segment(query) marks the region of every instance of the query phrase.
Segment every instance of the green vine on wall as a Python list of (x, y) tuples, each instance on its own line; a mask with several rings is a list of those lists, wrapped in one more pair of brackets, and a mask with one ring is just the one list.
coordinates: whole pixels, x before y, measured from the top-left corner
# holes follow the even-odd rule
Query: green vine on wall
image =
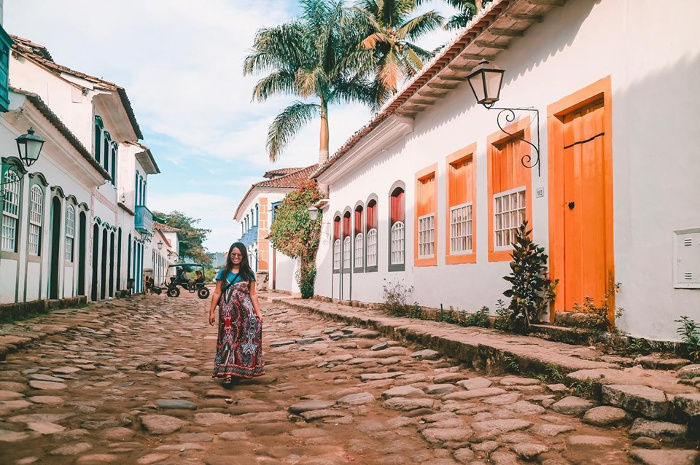
[(274, 220), (271, 226), (269, 237), (276, 249), (288, 256), (295, 259), (300, 258), (300, 268), (296, 277), (303, 298), (311, 298), (314, 294), (314, 284), (316, 272), (315, 261), (319, 244), (320, 230), (322, 219), (320, 215), (314, 222), (310, 219), (307, 211), (310, 206), (320, 201), (322, 197), (314, 181), (309, 181), (299, 188), (287, 194), (275, 212)]

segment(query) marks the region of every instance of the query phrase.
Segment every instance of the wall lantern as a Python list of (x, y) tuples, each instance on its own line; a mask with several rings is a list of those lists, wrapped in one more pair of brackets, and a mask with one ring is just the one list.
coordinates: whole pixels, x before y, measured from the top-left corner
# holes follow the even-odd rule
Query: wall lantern
[[(534, 157), (530, 154), (526, 154), (521, 157), (521, 162), (523, 166), (530, 169), (537, 166), (538, 176), (541, 176), (539, 142), (540, 144), (539, 125), (539, 111), (533, 107), (527, 108), (497, 108), (492, 106), (499, 100), (503, 78), (505, 71), (483, 59), (479, 64), (467, 77), (470, 86), (478, 103), (482, 105), (487, 109), (500, 110), (497, 116), (497, 125), (502, 132), (526, 143), (534, 149), (535, 153)], [(535, 114), (537, 137), (537, 143), (535, 144), (527, 140), (521, 135), (508, 132), (502, 127), (515, 121), (516, 113), (523, 111), (530, 112)]]
[(28, 167), (35, 163), (39, 157), (45, 140), (39, 136), (35, 135), (32, 126), (28, 130), (27, 134), (20, 135), (16, 139), (20, 160)]
[(163, 246), (164, 245), (162, 241), (159, 241), (157, 244), (157, 246), (158, 250), (162, 250)]
[[(19, 187), (20, 180), (25, 173), (20, 164), (2, 163), (2, 175), (0, 179), (0, 200), (17, 201), (11, 199), (12, 194), (19, 195)], [(34, 130), (30, 127), (27, 134), (20, 135), (16, 140), (21, 161), (24, 166), (28, 167), (32, 165), (39, 157), (44, 143), (44, 139), (34, 134)]]
[(307, 210), (308, 215), (310, 220), (312, 221), (316, 221), (321, 211), (322, 210), (315, 205), (311, 205)]

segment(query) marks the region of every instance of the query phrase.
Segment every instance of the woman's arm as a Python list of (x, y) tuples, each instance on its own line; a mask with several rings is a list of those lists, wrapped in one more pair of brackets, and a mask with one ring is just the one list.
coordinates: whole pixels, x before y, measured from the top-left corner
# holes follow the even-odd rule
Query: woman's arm
[(264, 320), (260, 308), (258, 297), (256, 291), (256, 281), (251, 281), (250, 289), (249, 291), (252, 304), (254, 308), (254, 312), (262, 324)]
[(216, 286), (216, 287), (213, 293), (212, 298), (209, 314), (209, 324), (212, 325), (215, 323), (215, 311), (221, 294), (222, 282), (224, 280), (218, 280)]

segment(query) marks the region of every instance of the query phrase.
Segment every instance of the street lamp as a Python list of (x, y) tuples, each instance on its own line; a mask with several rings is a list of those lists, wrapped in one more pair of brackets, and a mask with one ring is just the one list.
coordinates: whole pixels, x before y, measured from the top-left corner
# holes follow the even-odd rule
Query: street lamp
[[(526, 143), (532, 147), (536, 154), (533, 160), (532, 154), (526, 154), (521, 157), (521, 163), (524, 167), (532, 169), (537, 165), (538, 173), (541, 177), (539, 142), (540, 144), (539, 125), (539, 111), (533, 107), (525, 108), (496, 108), (492, 106), (499, 100), (505, 71), (483, 59), (479, 64), (467, 77), (469, 84), (477, 102), (482, 105), (487, 109), (500, 110), (497, 116), (497, 125), (502, 132)], [(537, 134), (537, 145), (527, 140), (523, 136), (506, 131), (503, 127), (502, 121), (505, 121), (505, 125), (513, 122), (516, 117), (516, 112), (525, 111), (534, 113), (535, 115)]]
[(162, 250), (163, 246), (163, 242), (161, 241), (160, 240), (157, 244), (157, 246), (158, 250)]
[(310, 220), (313, 221), (317, 219), (319, 214), (321, 210), (317, 206), (313, 205), (307, 209), (307, 212)]
[(16, 138), (19, 155), (21, 163), (5, 163), (6, 159), (3, 158), (2, 169), (2, 174), (0, 177), (0, 200), (6, 200), (10, 201), (13, 194), (18, 195), (20, 179), (26, 172), (22, 166), (22, 164), (27, 167), (31, 166), (39, 157), (44, 143), (44, 139), (34, 134), (34, 130), (30, 127), (27, 133)]
[(17, 148), (18, 146), (19, 157), (25, 165), (28, 167), (35, 163), (39, 157), (45, 140), (39, 136), (35, 135), (32, 126), (28, 130), (27, 134), (23, 134), (16, 138)]

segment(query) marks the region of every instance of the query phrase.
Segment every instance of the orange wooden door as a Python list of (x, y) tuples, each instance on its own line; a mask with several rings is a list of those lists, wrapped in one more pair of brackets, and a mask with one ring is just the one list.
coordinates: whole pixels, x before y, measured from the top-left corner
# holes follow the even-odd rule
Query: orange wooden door
[(586, 296), (591, 297), (596, 304), (600, 304), (606, 296), (606, 195), (604, 145), (605, 147), (605, 115), (603, 101), (583, 107), (563, 117), (563, 139), (564, 203), (562, 209), (564, 236), (564, 268), (559, 290), (563, 299), (563, 310), (571, 310), (575, 303), (582, 304)]

